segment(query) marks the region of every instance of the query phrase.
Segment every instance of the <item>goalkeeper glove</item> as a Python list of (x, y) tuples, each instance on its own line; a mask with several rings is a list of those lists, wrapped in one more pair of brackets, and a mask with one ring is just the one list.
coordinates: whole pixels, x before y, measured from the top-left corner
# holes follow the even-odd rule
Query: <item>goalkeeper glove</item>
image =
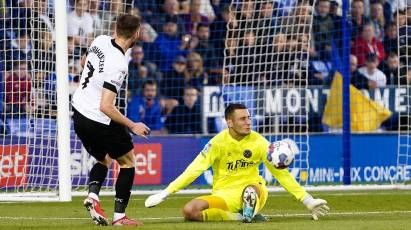
[(327, 205), (327, 201), (326, 201), (322, 199), (315, 199), (309, 194), (307, 194), (303, 201), (303, 203), (311, 213), (313, 221), (314, 220), (318, 220), (318, 217), (321, 217), (326, 215), (330, 209)]
[(156, 194), (149, 196), (145, 201), (145, 206), (146, 208), (150, 208), (155, 206), (166, 200), (170, 193), (165, 190), (162, 191)]

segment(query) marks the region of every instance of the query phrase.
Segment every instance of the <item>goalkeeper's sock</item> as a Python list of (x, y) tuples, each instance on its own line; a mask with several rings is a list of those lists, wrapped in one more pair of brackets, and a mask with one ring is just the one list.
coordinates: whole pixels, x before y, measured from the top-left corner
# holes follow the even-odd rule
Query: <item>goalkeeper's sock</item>
[(98, 200), (98, 196), (102, 185), (106, 177), (108, 170), (108, 168), (104, 165), (98, 162), (93, 166), (93, 167), (90, 172), (89, 179), (89, 196), (94, 199), (96, 200)]
[(241, 214), (237, 213), (232, 213), (221, 209), (215, 208), (210, 208), (212, 209), (207, 209), (202, 211), (203, 219), (204, 222), (211, 221), (220, 221), (237, 220), (241, 220), (242, 218)]
[(134, 167), (130, 168), (120, 168), (120, 170), (115, 187), (116, 192), (115, 199), (115, 203), (114, 212), (117, 213), (125, 213), (125, 210), (128, 204), (131, 192), (130, 193), (133, 184), (135, 169)]

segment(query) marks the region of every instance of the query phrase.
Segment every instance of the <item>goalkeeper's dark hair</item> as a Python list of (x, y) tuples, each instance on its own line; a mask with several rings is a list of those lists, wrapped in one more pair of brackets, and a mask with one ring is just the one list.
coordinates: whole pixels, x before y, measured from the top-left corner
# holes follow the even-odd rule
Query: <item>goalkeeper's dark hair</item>
[(116, 32), (117, 36), (122, 37), (127, 39), (132, 37), (135, 32), (140, 28), (141, 20), (139, 17), (129, 14), (123, 14), (118, 17), (116, 23)]
[(234, 110), (243, 109), (247, 109), (247, 107), (245, 105), (241, 104), (233, 103), (235, 104), (229, 104), (225, 110), (225, 119), (227, 119), (236, 111)]

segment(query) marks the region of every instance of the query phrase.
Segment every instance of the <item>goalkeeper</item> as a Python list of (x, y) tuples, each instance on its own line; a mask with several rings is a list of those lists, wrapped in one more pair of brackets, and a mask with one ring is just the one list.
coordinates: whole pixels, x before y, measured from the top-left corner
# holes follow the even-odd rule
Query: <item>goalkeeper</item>
[[(175, 180), (163, 191), (147, 198), (145, 202), (145, 207), (153, 207), (165, 200), (169, 195), (178, 191), (190, 184), (207, 169), (211, 166), (214, 173), (212, 194), (195, 198), (186, 204), (183, 209), (184, 219), (194, 221), (212, 221), (241, 220), (248, 223), (264, 218), (260, 215), (256, 215), (265, 205), (268, 195), (264, 180), (259, 174), (259, 166), (262, 161), (268, 169), (284, 188), (307, 207), (316, 221), (318, 217), (326, 215), (329, 209), (325, 200), (315, 199), (302, 188), (291, 175), (287, 169), (276, 169), (266, 160), (266, 154), (270, 143), (261, 135), (251, 130), (251, 122), (250, 115), (246, 107), (241, 104), (230, 104), (225, 111), (225, 118), (229, 127), (212, 138), (200, 153), (179, 177)], [(289, 140), (291, 149), (298, 152), (298, 148), (293, 141)]]

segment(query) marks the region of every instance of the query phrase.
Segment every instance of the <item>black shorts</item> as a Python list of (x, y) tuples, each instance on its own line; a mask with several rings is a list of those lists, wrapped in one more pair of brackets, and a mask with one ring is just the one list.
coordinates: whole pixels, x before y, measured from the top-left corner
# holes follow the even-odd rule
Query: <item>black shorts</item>
[(99, 161), (103, 161), (107, 153), (112, 159), (116, 159), (124, 155), (134, 148), (131, 136), (127, 128), (120, 124), (113, 121), (108, 125), (92, 120), (84, 116), (73, 108), (74, 113), (73, 115), (74, 129), (78, 137), (79, 137), (88, 153)]

